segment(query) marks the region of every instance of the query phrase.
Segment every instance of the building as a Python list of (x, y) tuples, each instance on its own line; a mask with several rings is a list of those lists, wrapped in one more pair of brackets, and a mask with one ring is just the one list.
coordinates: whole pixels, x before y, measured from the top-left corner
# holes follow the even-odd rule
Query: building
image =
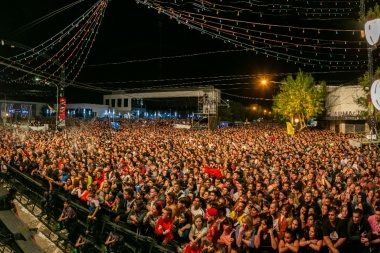
[(326, 110), (326, 115), (325, 120), (329, 122), (329, 128), (337, 132), (344, 133), (364, 133), (369, 131), (368, 126), (366, 123), (366, 118), (362, 116), (363, 112), (366, 111), (366, 108), (361, 107), (354, 101), (360, 97), (366, 97), (365, 90), (364, 92), (363, 87), (357, 85), (355, 86), (327, 86), (327, 95), (325, 104)]
[(42, 109), (47, 104), (45, 103), (29, 102), (25, 101), (5, 100), (0, 100), (0, 104), (1, 118), (5, 118), (6, 117), (14, 119), (18, 119), (27, 118), (33, 117), (41, 115)]

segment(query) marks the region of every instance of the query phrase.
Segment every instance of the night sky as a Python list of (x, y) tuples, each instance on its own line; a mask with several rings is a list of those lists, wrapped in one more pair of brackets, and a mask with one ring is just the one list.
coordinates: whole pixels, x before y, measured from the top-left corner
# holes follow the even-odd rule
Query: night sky
[[(278, 88), (273, 82), (270, 87), (261, 87), (260, 78), (264, 76), (271, 81), (279, 82), (289, 74), (295, 74), (299, 69), (312, 73), (317, 82), (325, 80), (328, 85), (340, 85), (355, 84), (357, 80), (368, 68), (365, 38), (360, 38), (358, 31), (364, 26), (357, 22), (360, 1), (247, 1), (150, 1), (153, 7), (161, 2), (162, 12), (131, 0), (113, 0), (108, 3), (98, 33), (84, 64), (75, 79), (77, 86), (85, 84), (96, 88), (84, 89), (69, 86), (64, 91), (69, 102), (88, 102), (101, 103), (101, 94), (120, 89), (163, 88), (210, 85), (214, 85), (222, 90), (222, 97), (247, 104), (259, 101), (251, 98), (270, 98)], [(44, 43), (73, 22), (98, 1), (92, 0), (83, 1), (42, 21), (41, 18), (51, 14), (63, 7), (76, 2), (72, 0), (37, 0), (31, 1), (14, 0), (1, 3), (0, 39), (16, 42), (32, 48)], [(234, 45), (231, 41), (214, 38), (195, 29), (195, 22), (191, 30), (186, 24), (181, 24), (163, 13), (171, 8), (186, 13), (205, 14), (206, 24), (212, 24), (215, 16), (240, 22), (230, 22), (235, 28), (228, 27), (229, 23), (223, 21), (224, 29), (235, 32), (245, 21), (260, 24), (273, 24), (273, 26), (247, 25), (247, 34), (252, 32), (252, 37), (256, 37), (255, 51), (245, 46)], [(48, 102), (55, 100), (55, 88), (33, 81), (33, 75), (25, 76), (25, 73), (1, 66), (0, 79), (3, 90), (9, 98)], [(0, 61), (24, 50), (7, 46), (0, 47)], [(318, 59), (339, 61), (338, 68), (319, 67)], [(228, 10), (251, 10), (239, 12), (214, 12), (220, 4), (236, 7)], [(68, 41), (63, 39), (62, 43), (55, 46), (45, 54), (52, 56)], [(30, 60), (27, 65), (32, 71), (42, 60)], [(350, 69), (343, 65), (345, 60), (349, 61), (358, 60)], [(376, 69), (379, 53), (374, 50), (374, 63)], [(279, 52), (272, 54), (265, 54), (265, 49)], [(373, 5), (373, 1), (366, 1), (366, 8)], [(296, 45), (296, 37), (300, 38), (300, 46)], [(74, 43), (70, 49), (63, 49), (68, 52), (76, 47)], [(236, 41), (250, 42), (242, 37)], [(353, 33), (339, 30), (352, 29)], [(292, 58), (296, 55), (307, 60)], [(322, 30), (309, 30), (307, 28), (317, 28)], [(328, 49), (336, 46), (339, 50)], [(68, 81), (72, 80), (73, 75), (68, 77)], [(315, 47), (306, 47), (307, 43)], [(256, 30), (262, 32), (255, 35)], [(305, 27), (306, 31), (298, 28)], [(251, 8), (249, 2), (254, 3)]]

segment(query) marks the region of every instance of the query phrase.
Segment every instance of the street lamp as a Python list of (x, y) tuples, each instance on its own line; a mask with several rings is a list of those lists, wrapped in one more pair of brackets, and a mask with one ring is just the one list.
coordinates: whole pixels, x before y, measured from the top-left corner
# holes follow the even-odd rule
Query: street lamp
[(295, 131), (298, 131), (299, 125), (299, 119), (297, 118), (296, 117), (294, 121), (295, 123), (294, 127)]
[[(274, 81), (265, 79), (264, 77), (260, 82), (262, 86), (268, 86), (268, 84), (277, 84), (281, 84), (281, 82)], [(271, 85), (273, 86), (271, 87), (273, 90), (273, 95), (275, 95), (276, 91), (276, 87), (275, 85)]]

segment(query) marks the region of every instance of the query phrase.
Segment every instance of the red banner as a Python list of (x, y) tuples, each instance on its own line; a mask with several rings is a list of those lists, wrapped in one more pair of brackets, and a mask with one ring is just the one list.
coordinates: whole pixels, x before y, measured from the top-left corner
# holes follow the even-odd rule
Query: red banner
[(60, 120), (64, 120), (65, 119), (66, 111), (66, 98), (59, 98), (59, 118)]

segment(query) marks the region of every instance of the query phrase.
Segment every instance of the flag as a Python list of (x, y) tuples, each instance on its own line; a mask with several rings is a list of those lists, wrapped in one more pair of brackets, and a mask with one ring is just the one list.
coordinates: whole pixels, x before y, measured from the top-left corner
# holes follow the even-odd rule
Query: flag
[(66, 98), (61, 98), (63, 97), (59, 98), (59, 118), (60, 120), (64, 120), (66, 115)]
[(290, 122), (286, 122), (287, 128), (287, 134), (292, 135), (294, 135), (294, 129), (291, 123)]
[(48, 107), (51, 112), (54, 113), (57, 111), (55, 110), (48, 104), (47, 105)]

